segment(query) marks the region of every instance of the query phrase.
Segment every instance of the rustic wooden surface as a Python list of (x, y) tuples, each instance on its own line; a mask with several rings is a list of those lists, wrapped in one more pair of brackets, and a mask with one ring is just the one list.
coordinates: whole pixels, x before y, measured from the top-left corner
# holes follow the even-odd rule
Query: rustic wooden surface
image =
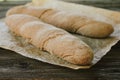
[[(99, 62), (91, 68), (86, 70), (73, 70), (66, 68), (61, 67), (52, 65), (50, 64), (45, 63), (32, 59), (24, 57), (12, 51), (7, 50), (0, 48), (0, 80), (26, 80), (25, 78), (32, 78), (27, 80), (31, 80), (120, 80), (120, 41), (118, 44), (113, 47), (112, 48), (110, 52), (102, 58), (100, 62)], [(24, 2), (19, 3), (15, 3), (11, 2), (13, 3), (0, 3), (0, 16), (2, 19), (5, 15), (5, 12), (11, 7), (20, 4), (24, 4)], [(119, 7), (118, 6), (116, 7), (114, 6), (115, 11), (116, 10), (119, 10), (120, 4)], [(113, 9), (110, 4), (106, 3), (108, 6), (109, 4), (109, 9)], [(93, 6), (97, 6), (96, 4), (92, 4)], [(16, 79), (18, 78), (23, 78), (25, 79)], [(84, 4), (83, 1), (82, 3)], [(106, 8), (108, 7), (103, 7)], [(92, 1), (91, 3), (93, 3)], [(119, 4), (120, 3), (116, 3)], [(85, 3), (86, 5), (86, 2)]]

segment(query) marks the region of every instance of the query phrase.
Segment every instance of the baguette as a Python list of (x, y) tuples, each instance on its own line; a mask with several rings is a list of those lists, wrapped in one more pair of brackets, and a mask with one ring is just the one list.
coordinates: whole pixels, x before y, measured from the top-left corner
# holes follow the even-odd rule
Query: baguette
[(51, 24), (55, 26), (66, 30), (70, 32), (84, 35), (90, 37), (99, 38), (103, 38), (108, 36), (114, 31), (113, 27), (109, 24), (103, 22), (97, 21), (90, 19), (87, 18), (82, 16), (76, 15), (75, 15), (71, 13), (68, 14), (67, 12), (63, 11), (61, 11), (53, 9), (44, 9), (36, 8), (25, 6), (18, 6), (16, 7), (15, 7), (9, 10), (6, 15), (8, 16), (14, 14), (20, 14), (20, 13), (24, 14), (28, 14), (39, 18), (43, 21), (47, 23)]
[(91, 64), (91, 62), (93, 58), (93, 53), (90, 47), (85, 43), (83, 41), (63, 30), (55, 27), (51, 25), (42, 22), (37, 18), (29, 15), (21, 14), (13, 14), (15, 15), (8, 16), (5, 21), (8, 26), (12, 32), (13, 32), (19, 36), (24, 37), (22, 38), (28, 39), (30, 43), (41, 50), (43, 50), (55, 55), (62, 59), (74, 64), (81, 65), (87, 65)]

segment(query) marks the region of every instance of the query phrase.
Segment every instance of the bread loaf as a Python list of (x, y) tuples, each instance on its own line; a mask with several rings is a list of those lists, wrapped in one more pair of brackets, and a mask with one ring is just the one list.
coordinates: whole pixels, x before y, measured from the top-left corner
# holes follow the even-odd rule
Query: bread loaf
[(81, 65), (86, 65), (91, 64), (91, 62), (93, 58), (93, 53), (90, 47), (81, 40), (74, 36), (73, 36), (67, 32), (61, 29), (57, 28), (53, 26), (42, 22), (37, 18), (29, 15), (21, 14), (13, 14), (15, 15), (8, 16), (5, 21), (8, 26), (12, 32), (16, 33), (18, 36), (22, 36), (23, 38), (28, 39), (30, 43), (41, 50), (43, 50), (55, 55), (71, 63)]
[(28, 14), (33, 16), (38, 17), (43, 21), (47, 23), (51, 24), (55, 26), (66, 30), (70, 32), (80, 34), (91, 37), (99, 38), (103, 38), (109, 36), (113, 31), (113, 27), (109, 24), (102, 22), (97, 21), (90, 19), (87, 18), (82, 16), (71, 14), (73, 13), (68, 13), (64, 11), (60, 11), (52, 9), (45, 9), (33, 8), (26, 6), (18, 6), (16, 7), (15, 7), (11, 9), (7, 12), (7, 16), (14, 14), (20, 14), (18, 13)]

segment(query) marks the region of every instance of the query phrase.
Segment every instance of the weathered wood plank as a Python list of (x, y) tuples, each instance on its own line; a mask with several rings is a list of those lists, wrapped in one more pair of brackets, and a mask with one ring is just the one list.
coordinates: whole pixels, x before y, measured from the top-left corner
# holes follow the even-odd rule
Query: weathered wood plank
[[(9, 78), (5, 80), (27, 80), (28, 79), (23, 79), (15, 79), (18, 78), (32, 78), (34, 79), (29, 79), (28, 80), (120, 80), (120, 42), (115, 46), (114, 46), (110, 52), (102, 58), (100, 62), (99, 62), (91, 68), (86, 70), (73, 70), (66, 68), (45, 63), (32, 59), (24, 57), (12, 51), (7, 50), (3, 49), (0, 48), (0, 78), (4, 78), (2, 79), (0, 79), (0, 80), (4, 80), (6, 79), (5, 78)], [(100, 6), (106, 8), (112, 9), (116, 9), (120, 10), (120, 0), (113, 1), (111, 0), (82, 0), (76, 3), (79, 3), (86, 4), (94, 6)], [(4, 17), (5, 15), (6, 10), (10, 7), (21, 4), (24, 4), (24, 2), (18, 3), (14, 2), (16, 3), (10, 2), (12, 3), (0, 3), (0, 17)], [(75, 0), (73, 1), (77, 1), (79, 0)], [(108, 2), (111, 1), (113, 2)]]
[(1, 13), (0, 11), (0, 18), (1, 18), (5, 17), (6, 11), (2, 11)]
[[(120, 58), (117, 56), (120, 56), (119, 51), (120, 53), (119, 49), (115, 49), (113, 48), (104, 58), (98, 63), (90, 69), (86, 70), (77, 70), (77, 71), (61, 67), (52, 65), (37, 61), (32, 59), (26, 58), (20, 55), (8, 50), (0, 49), (0, 56), (3, 56), (3, 58), (0, 58), (0, 75), (1, 77), (14, 78), (21, 77), (19, 78), (28, 77), (32, 78), (34, 77), (38, 77), (47, 78), (46, 80), (49, 78), (50, 79), (56, 78), (61, 79), (71, 80), (76, 79), (77, 80), (83, 79), (88, 80), (92, 80), (100, 78), (101, 80), (104, 79), (108, 78), (109, 80), (114, 78), (117, 79), (115, 80), (120, 79), (119, 74), (120, 76)], [(113, 57), (109, 57), (109, 59), (106, 57), (111, 56)]]
[(22, 3), (22, 5), (27, 3), (28, 2), (30, 1), (8, 1), (6, 2), (0, 2), (0, 6), (10, 6), (17, 5), (21, 5)]
[(117, 8), (120, 8), (120, 0), (114, 0), (116, 1), (110, 0), (64, 0), (62, 1), (67, 1), (75, 3), (88, 5), (93, 6), (104, 8), (110, 9), (114, 10), (112, 9), (117, 10)]

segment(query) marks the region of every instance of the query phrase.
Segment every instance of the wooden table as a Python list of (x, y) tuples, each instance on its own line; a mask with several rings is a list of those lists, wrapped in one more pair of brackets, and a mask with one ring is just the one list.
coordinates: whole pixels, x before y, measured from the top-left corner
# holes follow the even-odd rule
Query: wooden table
[[(112, 48), (110, 52), (102, 58), (102, 60), (92, 67), (92, 68), (84, 70), (73, 70), (66, 68), (61, 67), (52, 65), (50, 64), (45, 63), (32, 59), (24, 57), (14, 52), (0, 48), (0, 78), (4, 78), (1, 80), (4, 80), (6, 78), (8, 80), (16, 80), (16, 78), (32, 78), (28, 80), (120, 80), (120, 41), (118, 44), (113, 47)], [(4, 5), (4, 6), (0, 12), (1, 17), (3, 17), (6, 15), (4, 14), (8, 8), (11, 8), (9, 7)], [(1, 11), (4, 12), (4, 13), (1, 13)], [(0, 6), (1, 8), (2, 6), (0, 4)], [(118, 9), (116, 6), (116, 10)], [(21, 80), (25, 80), (27, 79), (23, 79)], [(3, 9), (4, 7), (5, 9), (5, 10)], [(22, 79), (17, 79), (20, 80)], [(13, 4), (12, 6), (14, 6)]]

